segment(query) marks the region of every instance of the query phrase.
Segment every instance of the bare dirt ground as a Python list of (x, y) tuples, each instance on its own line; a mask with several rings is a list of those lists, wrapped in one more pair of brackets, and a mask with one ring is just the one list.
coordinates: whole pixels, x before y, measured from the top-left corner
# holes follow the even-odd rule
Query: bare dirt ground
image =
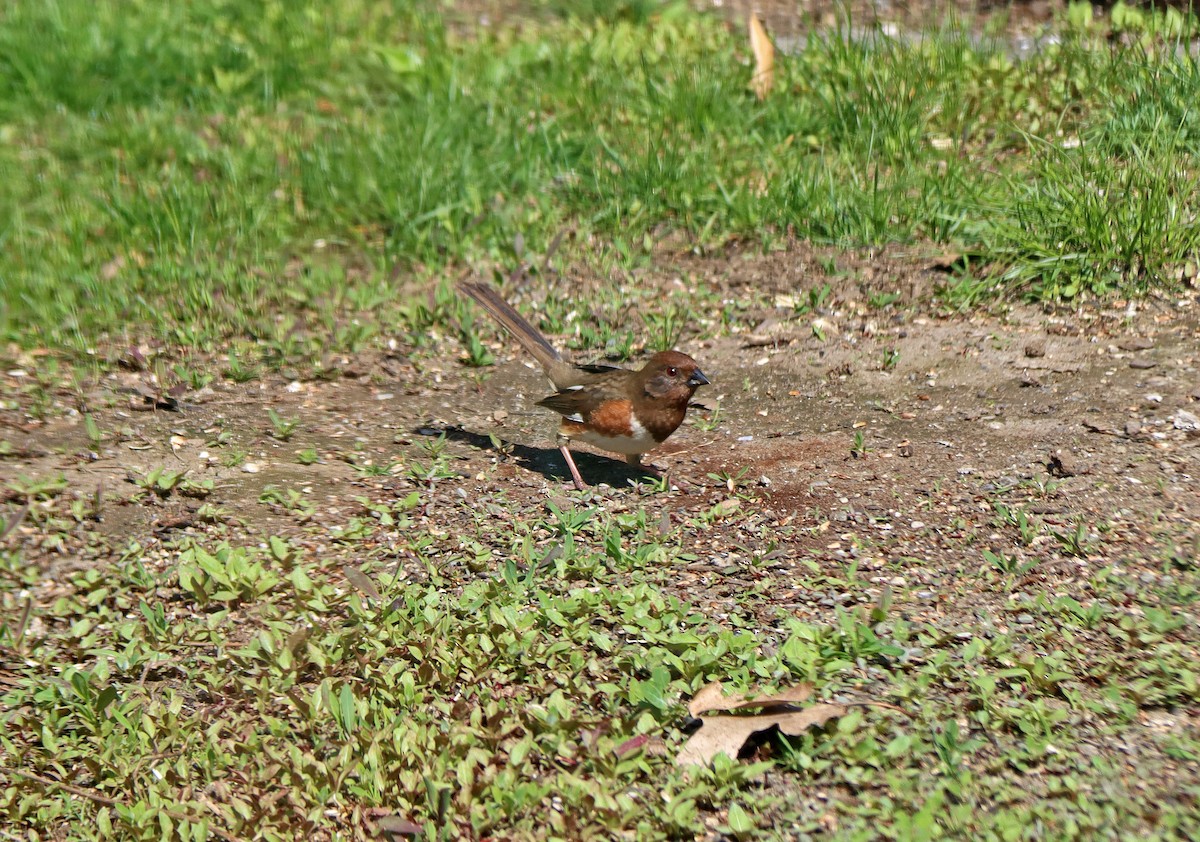
[[(881, 574), (918, 615), (953, 609), (938, 583), (959, 568), (981, 565), (980, 549), (1055, 556), (1038, 573), (1060, 587), (1107, 563), (1149, 564), (1171, 539), (1190, 548), (1200, 521), (1200, 330), (1194, 298), (1158, 299), (1055, 312), (1021, 306), (985, 314), (958, 315), (927, 303), (939, 270), (916, 265), (908, 255), (842, 256), (837, 274), (825, 279), (812, 254), (794, 252), (687, 259), (679, 267), (719, 287), (726, 299), (759, 301), (752, 331), (680, 345), (698, 359), (714, 385), (696, 396), (705, 404), (651, 459), (670, 472), (672, 509), (707, 506), (734, 486), (753, 491), (762, 518), (775, 523), (780, 558), (800, 558), (819, 546), (836, 558), (852, 532), (878, 545)], [(446, 432), (455, 482), (444, 482), (446, 505), (429, 507), (425, 517), (449, 532), (461, 512), (496, 495), (532, 508), (566, 492), (569, 482), (553, 441), (553, 419), (532, 403), (548, 392), (542, 375), (507, 342), (494, 345), (500, 362), (485, 380), (462, 364), (456, 343), (446, 342), (436, 354), (410, 359), (405, 349), (344, 360), (339, 380), (304, 382), (275, 377), (242, 384), (221, 380), (182, 397), (172, 412), (145, 397), (154, 387), (149, 371), (120, 370), (83, 389), (98, 426), (111, 434), (94, 450), (68, 388), (55, 394), (62, 411), (35, 421), (30, 405), (0, 416), (11, 451), (1, 461), (7, 478), (65, 475), (69, 494), (102, 500), (101, 531), (151, 544), (187, 528), (205, 505), (234, 513), (238, 528), (266, 534), (297, 525), (261, 496), (266, 487), (299, 488), (316, 508), (311, 520), (332, 526), (344, 520), (356, 494), (404, 492), (421, 484), (406, 474), (430, 437)], [(641, 499), (629, 483), (645, 476), (581, 445), (580, 470), (596, 485), (595, 497), (630, 505)], [(160, 467), (215, 484), (204, 499), (142, 493), (132, 481)], [(996, 504), (1029, 508), (1046, 530), (1027, 547), (994, 526)], [(1064, 553), (1051, 536), (1082, 524), (1097, 553)], [(15, 395), (40, 362), (25, 355), (4, 376)], [(818, 310), (795, 315), (815, 277), (832, 290)], [(300, 423), (287, 442), (271, 436), (268, 409)], [(50, 575), (79, 558), (49, 546), (39, 561)], [(679, 284), (680, 273), (664, 269), (644, 283)], [(297, 453), (312, 447), (321, 458), (313, 465), (299, 464)], [(873, 295), (899, 292), (902, 298), (881, 308)], [(736, 548), (735, 535), (712, 543)], [(513, 446), (494, 448), (490, 435)]]

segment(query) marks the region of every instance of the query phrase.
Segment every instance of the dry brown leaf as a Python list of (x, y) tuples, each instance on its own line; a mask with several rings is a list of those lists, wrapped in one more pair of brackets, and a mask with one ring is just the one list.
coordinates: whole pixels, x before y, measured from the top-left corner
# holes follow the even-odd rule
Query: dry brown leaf
[(682, 748), (676, 758), (676, 765), (707, 765), (721, 752), (735, 759), (748, 739), (755, 734), (775, 728), (790, 736), (799, 736), (813, 726), (823, 725), (831, 719), (844, 715), (848, 709), (841, 705), (820, 703), (799, 711), (738, 716), (720, 715), (705, 717), (701, 728), (692, 735)]
[(814, 689), (810, 684), (801, 684), (775, 694), (752, 697), (747, 694), (735, 694), (725, 697), (721, 681), (715, 681), (701, 688), (689, 703), (688, 710), (693, 717), (699, 717), (707, 711), (722, 711), (739, 710), (755, 707), (766, 709), (801, 703), (809, 699)]
[[(735, 759), (748, 740), (755, 734), (774, 729), (793, 736), (798, 735), (815, 725), (822, 725), (830, 719), (846, 714), (846, 706), (831, 704), (816, 704), (802, 710), (785, 709), (804, 702), (812, 697), (813, 687), (809, 684), (800, 684), (773, 694), (754, 696), (739, 693), (725, 696), (721, 682), (717, 681), (709, 684), (699, 690), (687, 706), (692, 716), (702, 718), (703, 724), (684, 745), (676, 759), (677, 765), (702, 765), (710, 763), (717, 753), (724, 753)], [(738, 711), (758, 707), (761, 713), (747, 715), (704, 715), (713, 711)]]
[(755, 60), (755, 67), (751, 82), (751, 88), (759, 100), (765, 99), (772, 89), (774, 80), (774, 47), (767, 34), (763, 25), (756, 15), (751, 12), (748, 23), (751, 47)]

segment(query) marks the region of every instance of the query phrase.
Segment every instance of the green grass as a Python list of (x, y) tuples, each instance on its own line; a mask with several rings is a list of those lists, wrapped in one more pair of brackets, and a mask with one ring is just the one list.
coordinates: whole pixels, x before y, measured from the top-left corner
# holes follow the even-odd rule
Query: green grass
[(588, 21), (550, 16), (518, 33), (504, 28), (465, 39), (448, 34), (429, 7), (397, 12), (373, 3), (64, 3), (16, 4), (0, 15), (0, 175), (0, 271), (6, 286), (0, 340), (84, 350), (103, 342), (152, 337), (198, 346), (235, 336), (270, 337), (279, 311), (337, 323), (361, 314), (395, 314), (398, 303), (387, 279), (392, 266), (433, 269), (464, 261), (510, 261), (518, 232), (535, 255), (567, 228), (611, 244), (618, 260), (635, 260), (671, 229), (708, 248), (737, 237), (770, 246), (789, 231), (813, 241), (851, 246), (930, 241), (956, 246), (982, 259), (1007, 288), (1043, 297), (1163, 286), (1196, 250), (1198, 230), (1192, 205), (1200, 75), (1194, 60), (1160, 48), (1109, 49), (1088, 27), (1064, 28), (1064, 42), (1026, 61), (1011, 60), (997, 42), (973, 42), (951, 27), (911, 44), (827, 32), (813, 36), (799, 53), (781, 58), (778, 92), (763, 104), (748, 96), (743, 38), (680, 6), (616, 5)]
[[(853, 566), (803, 558), (806, 590), (852, 594), (850, 604), (813, 623), (774, 607), (768, 552), (780, 535), (762, 526), (753, 501), (730, 496), (671, 525), (672, 497), (644, 496), (632, 512), (554, 503), (537, 515), (496, 496), (439, 510), (455, 534), (421, 525), (424, 494), (371, 489), (331, 527), (298, 510), (294, 537), (204, 534), (170, 540), (163, 549), (80, 540), (72, 492), (57, 484), (33, 516), (44, 534), (112, 561), (66, 575), (52, 599), (25, 611), (22, 587), (39, 587), (19, 549), (2, 555), (0, 646), (21, 676), (2, 696), (0, 813), (15, 831), (45, 833), (69, 825), (72, 838), (293, 838), (300, 833), (347, 838), (383, 813), (417, 821), (431, 838), (693, 837), (715, 821), (747, 834), (770, 825), (815, 834), (836, 808), (839, 838), (1074, 838), (1153, 831), (1162, 839), (1182, 838), (1197, 809), (1194, 787), (1146, 800), (1137, 782), (1170, 784), (1169, 758), (1185, 761), (1200, 752), (1192, 730), (1145, 734), (1139, 718), (1144, 711), (1185, 710), (1200, 703), (1189, 610), (1196, 591), (1148, 589), (1114, 569), (1099, 570), (1089, 599), (1010, 595), (1012, 580), (982, 566), (965, 581), (1000, 606), (1000, 618), (1028, 612), (1030, 624), (963, 636), (933, 624), (907, 622)], [(823, 696), (886, 703), (858, 708), (824, 729), (759, 750), (755, 762), (723, 762), (687, 773), (672, 763), (684, 737), (686, 699), (713, 678), (743, 689), (812, 682)], [(698, 561), (688, 548), (718, 520), (760, 548), (734, 569), (738, 607), (691, 603), (678, 579)], [(661, 752), (622, 749), (638, 735), (664, 739)], [(1126, 750), (1140, 759), (1136, 783), (1121, 763)]]

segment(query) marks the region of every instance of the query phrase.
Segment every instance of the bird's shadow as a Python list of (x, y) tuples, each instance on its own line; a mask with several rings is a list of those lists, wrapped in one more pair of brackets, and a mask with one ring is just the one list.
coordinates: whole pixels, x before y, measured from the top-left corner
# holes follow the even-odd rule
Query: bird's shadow
[[(540, 474), (549, 480), (571, 483), (571, 476), (562, 455), (557, 448), (540, 448), (502, 440), (502, 448), (497, 448), (492, 438), (454, 425), (424, 425), (413, 431), (415, 435), (432, 436), (444, 435), (447, 440), (465, 443), (480, 450), (496, 452), (502, 459), (508, 458), (524, 469)], [(612, 486), (625, 485), (631, 482), (658, 481), (659, 477), (652, 471), (623, 462), (583, 452), (572, 450), (573, 457), (583, 479), (590, 484), (604, 482)]]

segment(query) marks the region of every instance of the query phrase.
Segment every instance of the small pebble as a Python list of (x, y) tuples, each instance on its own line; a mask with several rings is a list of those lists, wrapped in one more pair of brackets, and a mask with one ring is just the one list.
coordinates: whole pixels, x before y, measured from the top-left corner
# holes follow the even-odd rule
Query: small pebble
[(1200, 431), (1200, 418), (1194, 414), (1185, 410), (1178, 410), (1173, 417), (1173, 425), (1176, 429), (1185, 431), (1190, 433)]
[(1028, 613), (1024, 613), (1017, 615), (1016, 620), (1018, 624), (1026, 625), (1031, 624), (1035, 621), (1032, 615)]

